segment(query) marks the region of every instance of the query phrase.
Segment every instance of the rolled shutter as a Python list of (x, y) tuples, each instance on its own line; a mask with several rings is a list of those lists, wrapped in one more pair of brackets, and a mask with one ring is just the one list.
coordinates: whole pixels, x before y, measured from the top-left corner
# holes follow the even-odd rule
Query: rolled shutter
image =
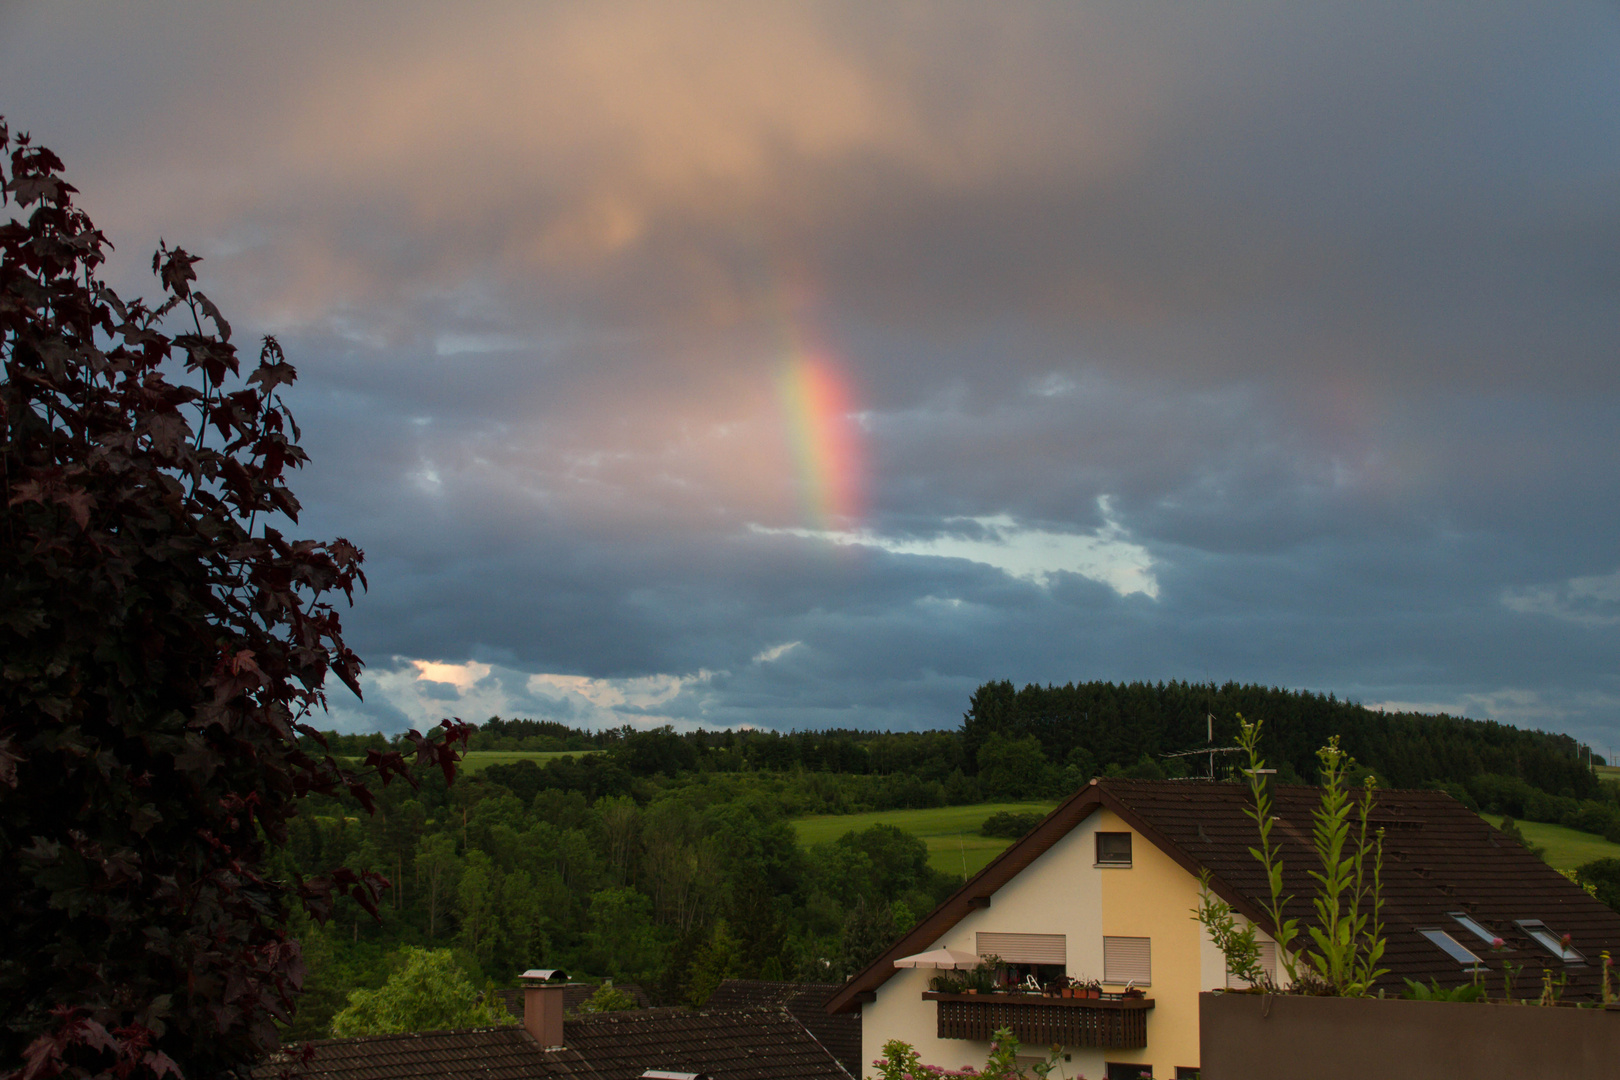
[(1104, 971), (1103, 982), (1112, 985), (1122, 985), (1128, 982), (1138, 986), (1148, 986), (1151, 982), (1151, 952), (1150, 937), (1104, 937)]
[(981, 932), (976, 934), (976, 949), (981, 956), (994, 955), (1009, 963), (1054, 965), (1066, 965), (1066, 936), (1061, 934), (993, 933)]

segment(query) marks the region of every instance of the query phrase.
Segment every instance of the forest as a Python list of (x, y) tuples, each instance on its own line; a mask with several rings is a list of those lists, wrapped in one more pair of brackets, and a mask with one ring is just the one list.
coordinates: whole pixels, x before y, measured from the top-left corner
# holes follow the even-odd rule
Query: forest
[[(1267, 752), (1285, 782), (1314, 782), (1315, 749), (1334, 733), (1381, 786), (1442, 788), (1474, 808), (1563, 824), (1620, 839), (1620, 794), (1594, 775), (1574, 740), (1486, 721), (1371, 711), (1329, 696), (1251, 686), (1093, 683), (1045, 688), (991, 681), (974, 693), (959, 728), (924, 732), (576, 730), (554, 722), (491, 717), (472, 733), (468, 749), (567, 754), (550, 760), (491, 764), (448, 785), (435, 772), (415, 790), (398, 782), (381, 791), (375, 815), (323, 797), (311, 797), (293, 822), (278, 870), (289, 877), (340, 864), (384, 874), (391, 882), (378, 920), (350, 904), (322, 928), (306, 921), (297, 928), (311, 971), (290, 1036), (320, 1037), (352, 990), (381, 986), (407, 946), (448, 947), (475, 984), (504, 986), (528, 966), (560, 967), (578, 976), (640, 983), (656, 1002), (700, 1004), (727, 977), (837, 982), (858, 969), (956, 887), (960, 880), (930, 867), (923, 841), (883, 824), (805, 849), (790, 822), (806, 815), (1063, 797), (1095, 775), (1155, 778), (1203, 774), (1207, 757), (1165, 755), (1204, 748), (1212, 715), (1217, 746), (1229, 743), (1239, 715), (1266, 720)], [(393, 745), (384, 735), (327, 734), (328, 752), (341, 759)]]

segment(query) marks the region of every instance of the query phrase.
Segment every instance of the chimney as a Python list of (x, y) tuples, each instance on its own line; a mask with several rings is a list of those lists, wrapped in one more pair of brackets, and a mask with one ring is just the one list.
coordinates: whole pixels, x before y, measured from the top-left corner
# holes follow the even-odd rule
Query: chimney
[(566, 973), (553, 969), (531, 969), (521, 975), (524, 991), (524, 1027), (542, 1047), (549, 1048), (564, 1046), (564, 983), (567, 978)]

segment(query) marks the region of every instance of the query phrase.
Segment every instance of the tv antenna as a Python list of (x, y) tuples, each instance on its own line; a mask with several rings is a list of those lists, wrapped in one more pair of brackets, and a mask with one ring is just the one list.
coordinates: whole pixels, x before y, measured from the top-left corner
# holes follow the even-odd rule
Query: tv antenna
[(1207, 776), (1203, 778), (1211, 782), (1216, 781), (1216, 771), (1215, 764), (1217, 756), (1241, 752), (1242, 746), (1215, 746), (1213, 727), (1214, 718), (1212, 713), (1206, 712), (1207, 728), (1206, 748), (1169, 753), (1162, 755), (1165, 759), (1192, 757), (1203, 755), (1207, 757)]

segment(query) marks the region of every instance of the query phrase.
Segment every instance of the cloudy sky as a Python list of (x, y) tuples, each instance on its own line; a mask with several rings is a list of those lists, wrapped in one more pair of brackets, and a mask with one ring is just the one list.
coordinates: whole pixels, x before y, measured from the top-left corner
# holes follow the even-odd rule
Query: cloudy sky
[(366, 702), (334, 701), (337, 723), (362, 730), (502, 713), (593, 724), (952, 727), (982, 681), (1248, 680), (1556, 729), (1620, 750), (1620, 5), (1188, 3), (1129, 3), (0, 5), (0, 113), (64, 156), (85, 206), (118, 247), (111, 275), (125, 293), (152, 293), (146, 262), (160, 237), (203, 254), (202, 283), (243, 333), (277, 333), (303, 376), (292, 399), (315, 462), (298, 480), (308, 536), (346, 535), (367, 550), (371, 589), (346, 622), (368, 666)]

